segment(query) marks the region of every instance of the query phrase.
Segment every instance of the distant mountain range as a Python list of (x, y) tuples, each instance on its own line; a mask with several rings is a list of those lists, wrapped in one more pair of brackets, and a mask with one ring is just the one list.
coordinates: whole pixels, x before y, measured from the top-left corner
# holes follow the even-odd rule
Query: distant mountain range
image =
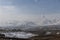
[[(58, 30), (56, 29), (60, 30), (60, 25), (50, 25), (40, 26), (36, 24), (33, 22), (26, 22), (26, 23), (18, 25), (12, 24), (9, 26), (4, 27), (0, 27), (0, 29), (5, 29), (12, 30), (13, 29), (26, 31), (34, 31), (47, 30)], [(11, 25), (12, 25), (12, 26), (11, 27)]]
[[(10, 22), (5, 23), (4, 25), (0, 26), (0, 29), (18, 29), (26, 31), (34, 31), (42, 29), (52, 29), (50, 30), (55, 29), (60, 29), (60, 18), (50, 18), (50, 19), (45, 17), (44, 15), (43, 19), (42, 19), (39, 21), (40, 25), (39, 26), (36, 22), (28, 21), (20, 22), (15, 20), (14, 22), (14, 20)], [(41, 22), (42, 23), (40, 23), (40, 22)], [(1, 24), (0, 23), (0, 25), (1, 25)]]

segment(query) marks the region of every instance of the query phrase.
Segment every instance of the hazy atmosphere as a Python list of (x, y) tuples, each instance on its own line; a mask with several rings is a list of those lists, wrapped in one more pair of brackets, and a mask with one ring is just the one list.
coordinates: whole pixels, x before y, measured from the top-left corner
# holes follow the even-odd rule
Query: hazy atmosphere
[(17, 24), (21, 24), (22, 22), (22, 24), (26, 22), (32, 22), (36, 24), (37, 25), (43, 26), (44, 25), (50, 25), (55, 24), (53, 25), (60, 24), (60, 0), (0, 0), (0, 26), (4, 26), (9, 25), (16, 23)]
[(0, 40), (60, 40), (60, 0), (0, 0)]

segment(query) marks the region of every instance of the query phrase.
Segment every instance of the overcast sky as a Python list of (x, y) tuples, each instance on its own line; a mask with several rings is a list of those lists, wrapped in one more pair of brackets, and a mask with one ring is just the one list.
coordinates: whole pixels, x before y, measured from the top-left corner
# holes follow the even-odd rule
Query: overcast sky
[(12, 20), (23, 21), (34, 21), (39, 24), (41, 24), (43, 19), (45, 19), (41, 17), (43, 16), (44, 18), (46, 16), (47, 17), (51, 17), (48, 19), (52, 18), (53, 19), (55, 17), (60, 15), (60, 0), (0, 0), (0, 22), (1, 24), (8, 21), (8, 22)]

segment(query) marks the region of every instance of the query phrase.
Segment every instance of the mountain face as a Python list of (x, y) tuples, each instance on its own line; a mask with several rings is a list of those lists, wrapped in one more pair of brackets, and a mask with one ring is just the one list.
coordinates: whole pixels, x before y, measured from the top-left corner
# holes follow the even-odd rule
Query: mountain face
[(4, 29), (2, 30), (6, 31), (4, 30), (10, 30), (8, 31), (12, 30), (16, 32), (17, 29), (17, 31), (21, 31), (33, 33), (39, 34), (37, 33), (41, 34), (46, 30), (60, 30), (60, 25), (50, 25), (40, 26), (36, 24), (33, 22), (26, 22), (24, 23), (23, 23), (19, 25), (20, 24), (16, 25), (12, 24), (14, 26), (9, 25), (11, 26), (3, 27), (1, 27), (0, 30)]
[(44, 26), (43, 29), (50, 30), (60, 30), (60, 25), (47, 25), (49, 26)]
[[(33, 22), (27, 22), (26, 23), (13, 27), (13, 28), (18, 29), (25, 30), (23, 31), (29, 30), (27, 31), (32, 31), (36, 30), (36, 28), (40, 29), (40, 26), (39, 26)], [(11, 26), (11, 28), (12, 28), (12, 27)]]
[(19, 26), (9, 26), (5, 28), (7, 29), (11, 29), (9, 30), (14, 29), (19, 30), (17, 29), (28, 32), (29, 31), (36, 32), (42, 30), (53, 30), (57, 29), (55, 30), (60, 29), (60, 25), (53, 25), (41, 26), (36, 25), (34, 22), (26, 22), (26, 23), (18, 25)]
[[(60, 29), (60, 19), (59, 18), (54, 18), (52, 19), (50, 18), (50, 19), (49, 18), (44, 18), (40, 20), (39, 24), (40, 23), (40, 25), (37, 25), (37, 23), (36, 22), (32, 22), (32, 21), (24, 21), (24, 22), (19, 22), (19, 21), (12, 21), (12, 22), (6, 23), (4, 24), (5, 26), (0, 26), (1, 27), (4, 27), (0, 29), (4, 29), (5, 28), (5, 29), (20, 29), (24, 31), (37, 31), (41, 29), (51, 29), (52, 30), (52, 29)], [(43, 24), (41, 25), (41, 24)], [(41, 23), (40, 22), (41, 22)]]
[[(7, 28), (14, 29), (15, 27), (15, 29), (28, 30), (28, 29), (32, 30), (45, 28), (53, 29), (54, 28), (60, 28), (59, 26), (60, 26), (60, 25), (56, 25), (54, 23), (54, 26), (51, 20), (44, 21), (45, 25), (47, 23), (51, 23), (53, 25), (47, 25), (43, 26), (37, 25), (37, 24), (33, 22), (28, 22), (18, 23), (14, 22), (16, 23), (10, 23), (5, 27)], [(2, 27), (1, 26), (1, 28), (2, 28)]]
[(10, 29), (17, 29), (26, 30), (30, 29), (28, 30), (35, 30), (36, 28), (40, 28), (38, 25), (33, 22), (26, 22), (21, 24), (19, 23), (20, 24), (15, 24), (11, 23), (5, 27), (1, 27), (1, 28)]

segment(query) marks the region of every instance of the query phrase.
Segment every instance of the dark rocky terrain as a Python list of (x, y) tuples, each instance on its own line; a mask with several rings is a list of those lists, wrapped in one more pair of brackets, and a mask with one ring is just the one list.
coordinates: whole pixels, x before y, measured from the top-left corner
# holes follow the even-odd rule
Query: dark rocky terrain
[(60, 35), (53, 35), (55, 36), (51, 35), (53, 36), (41, 36), (43, 37), (39, 36), (33, 37), (26, 39), (18, 38), (14, 38), (4, 37), (0, 37), (0, 40), (60, 40)]
[[(5, 37), (4, 35), (0, 35), (1, 37), (0, 37), (0, 40), (60, 40), (60, 25), (48, 25), (48, 26), (30, 26), (30, 25), (22, 25), (17, 27), (14, 27), (12, 28), (12, 27), (5, 27), (5, 28), (3, 28), (2, 27), (0, 28), (0, 34), (1, 32), (9, 32), (10, 31), (10, 32), (21, 32), (21, 31), (27, 32), (27, 33), (34, 33), (34, 34), (38, 34), (38, 36), (34, 36), (35, 37), (27, 38), (27, 39), (24, 39), (24, 38), (14, 38), (13, 36), (11, 39), (10, 37)], [(19, 28), (23, 26), (23, 28), (22, 29), (24, 29), (24, 30), (21, 30), (21, 28)], [(50, 34), (47, 34), (48, 32), (50, 32)], [(24, 29), (24, 27), (28, 29)], [(28, 28), (27, 27), (28, 27)], [(3, 36), (3, 37), (2, 37)]]

